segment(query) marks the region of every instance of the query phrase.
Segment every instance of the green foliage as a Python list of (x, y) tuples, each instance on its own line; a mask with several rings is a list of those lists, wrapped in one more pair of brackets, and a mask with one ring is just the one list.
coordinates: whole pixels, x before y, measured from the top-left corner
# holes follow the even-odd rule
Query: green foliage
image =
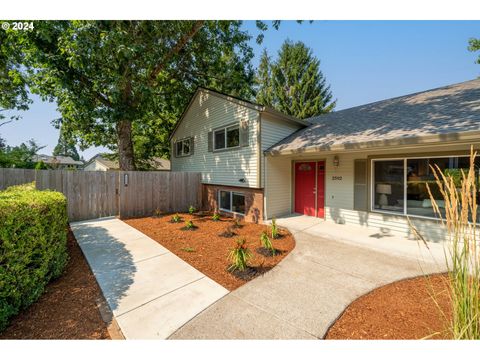
[(262, 55), (256, 77), (257, 101), (264, 105), (270, 106), (283, 113), (303, 119), (330, 112), (334, 109), (336, 103), (324, 76), (320, 69), (320, 61), (313, 55), (311, 50), (303, 42), (293, 42), (286, 40), (280, 49), (277, 60), (272, 62), (265, 50)]
[(275, 217), (273, 217), (271, 221), (271, 236), (274, 240), (275, 239), (279, 237), (279, 231), (277, 226)]
[(197, 228), (197, 226), (193, 224), (194, 223), (190, 220), (189, 220), (185, 221), (184, 231), (185, 230), (193, 230)]
[(219, 221), (221, 217), (219, 213), (216, 211), (215, 211), (212, 216), (212, 220), (215, 221)]
[(35, 31), (12, 31), (2, 32), (6, 37), (5, 59), (11, 59), (12, 65), (24, 69), (23, 76), (31, 92), (39, 95), (45, 100), (56, 100), (62, 118), (53, 124), (61, 128), (83, 148), (90, 146), (105, 146), (118, 153), (120, 168), (124, 170), (135, 170), (135, 157), (144, 160), (157, 156), (168, 156), (170, 147), (168, 137), (181, 113), (195, 90), (199, 85), (241, 97), (252, 98), (254, 72), (250, 62), (253, 57), (253, 51), (249, 43), (251, 36), (242, 28), (242, 21), (214, 21), (192, 20), (170, 21), (83, 21), (38, 21), (35, 25)]
[(174, 215), (173, 215), (171, 219), (171, 223), (179, 223), (181, 220), (181, 218), (178, 213)]
[(189, 214), (191, 214), (191, 215), (195, 213), (197, 210), (193, 205), (190, 205), (189, 210)]
[(64, 130), (61, 126), (58, 142), (54, 149), (52, 153), (53, 156), (68, 156), (77, 161), (81, 159), (76, 148), (74, 142), (68, 134)]
[(268, 236), (265, 232), (262, 232), (260, 239), (263, 247), (271, 252), (273, 256), (275, 255), (276, 251), (271, 241)]
[(12, 146), (5, 146), (2, 150), (0, 147), (0, 167), (7, 168), (27, 168), (34, 169), (36, 164), (33, 160), (35, 154), (39, 153), (37, 152), (46, 146), (40, 146), (35, 140), (31, 139), (27, 143), (23, 143), (18, 146), (10, 147)]
[(186, 248), (181, 248), (181, 250), (187, 252), (192, 253), (190, 252), (195, 252), (195, 249), (191, 247), (184, 247)]
[(34, 168), (37, 170), (44, 170), (48, 169), (48, 167), (43, 161), (42, 159), (41, 161), (40, 161), (36, 163)]
[(10, 188), (0, 193), (0, 331), (6, 327), (10, 318), (37, 300), (44, 291), (49, 281), (60, 276), (68, 260), (67, 247), (67, 202), (63, 194), (57, 192), (32, 190), (32, 184), (28, 184)]
[(231, 263), (229, 267), (230, 272), (236, 270), (243, 271), (247, 268), (249, 260), (252, 258), (252, 253), (248, 248), (246, 244), (246, 239), (238, 239), (235, 247), (231, 249), (228, 255), (228, 258)]
[[(475, 38), (471, 38), (469, 41), (468, 51), (475, 52), (480, 50), (480, 39)], [(476, 61), (477, 64), (480, 64), (480, 56), (479, 56)]]

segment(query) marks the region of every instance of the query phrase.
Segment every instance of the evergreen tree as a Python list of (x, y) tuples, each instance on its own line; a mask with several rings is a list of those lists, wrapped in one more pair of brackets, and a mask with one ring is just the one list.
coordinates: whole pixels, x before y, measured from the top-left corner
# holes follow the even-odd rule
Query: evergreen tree
[(313, 55), (311, 50), (302, 42), (293, 43), (287, 40), (281, 47), (276, 61), (271, 62), (266, 51), (262, 55), (260, 65), (257, 71), (257, 101), (265, 105), (270, 106), (283, 113), (303, 119), (330, 112), (334, 109), (336, 103), (324, 76), (320, 69), (320, 61)]
[(73, 141), (67, 136), (66, 135), (62, 128), (61, 127), (58, 142), (54, 149), (52, 153), (53, 156), (68, 156), (77, 161), (81, 158), (80, 157)]

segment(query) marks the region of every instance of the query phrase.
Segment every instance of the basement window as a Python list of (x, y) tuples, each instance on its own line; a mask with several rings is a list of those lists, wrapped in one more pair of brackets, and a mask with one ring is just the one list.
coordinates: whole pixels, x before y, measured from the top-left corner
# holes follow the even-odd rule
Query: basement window
[(218, 196), (219, 202), (219, 206), (220, 210), (245, 215), (245, 194), (236, 192), (220, 190)]

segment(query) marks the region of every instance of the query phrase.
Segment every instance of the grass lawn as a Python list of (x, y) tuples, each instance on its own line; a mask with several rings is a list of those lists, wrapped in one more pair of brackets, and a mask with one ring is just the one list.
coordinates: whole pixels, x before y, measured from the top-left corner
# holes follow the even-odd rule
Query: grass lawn
[[(281, 229), (279, 239), (270, 239), (277, 253), (273, 256), (261, 246), (260, 235), (265, 231), (270, 237), (269, 226), (257, 224), (241, 222), (239, 227), (235, 227), (235, 222), (230, 218), (222, 217), (217, 221), (213, 220), (211, 214), (203, 216), (186, 214), (182, 213), (180, 223), (171, 223), (172, 215), (166, 215), (159, 217), (150, 217), (125, 220), (125, 222), (147, 235), (209, 277), (229, 290), (234, 290), (254, 278), (269, 270), (277, 264), (294, 248), (295, 244), (293, 237), (287, 230)], [(253, 256), (247, 269), (242, 272), (234, 272), (228, 271), (229, 264), (228, 253), (236, 244), (237, 239), (244, 239)], [(191, 230), (185, 230), (185, 221), (192, 221), (195, 228)]]

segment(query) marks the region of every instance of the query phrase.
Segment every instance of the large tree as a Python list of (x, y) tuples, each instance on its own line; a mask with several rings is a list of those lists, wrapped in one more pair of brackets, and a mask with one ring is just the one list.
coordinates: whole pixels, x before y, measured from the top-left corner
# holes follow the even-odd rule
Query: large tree
[(80, 158), (74, 142), (71, 137), (66, 134), (63, 128), (64, 127), (60, 127), (59, 139), (51, 155), (58, 156), (68, 156), (77, 161), (81, 159)]
[(90, 146), (105, 146), (117, 152), (121, 169), (128, 170), (135, 169), (134, 147), (143, 159), (168, 153), (168, 136), (182, 109), (197, 86), (206, 86), (221, 91), (248, 98), (253, 96), (252, 87), (254, 74), (250, 64), (253, 53), (248, 43), (250, 35), (241, 29), (241, 21), (198, 21), (48, 21), (36, 22), (34, 31), (6, 31), (8, 43), (17, 46), (8, 48), (13, 54), (13, 49), (23, 49), (16, 62), (26, 69), (25, 79), (31, 91), (41, 95), (44, 100), (56, 101), (62, 117), (61, 126), (83, 148)]
[(336, 102), (333, 98), (330, 88), (320, 68), (320, 61), (315, 57), (310, 49), (301, 42), (294, 43), (286, 40), (278, 53), (278, 57), (275, 61), (271, 60), (265, 50), (262, 55), (256, 78), (257, 90), (257, 101), (261, 103), (272, 107), (284, 113), (302, 119), (330, 112), (334, 109)]
[(0, 167), (9, 168), (35, 168), (35, 163), (33, 158), (39, 151), (45, 147), (38, 144), (35, 140), (31, 139), (27, 143), (23, 143), (18, 146), (10, 146), (4, 145), (0, 150)]

